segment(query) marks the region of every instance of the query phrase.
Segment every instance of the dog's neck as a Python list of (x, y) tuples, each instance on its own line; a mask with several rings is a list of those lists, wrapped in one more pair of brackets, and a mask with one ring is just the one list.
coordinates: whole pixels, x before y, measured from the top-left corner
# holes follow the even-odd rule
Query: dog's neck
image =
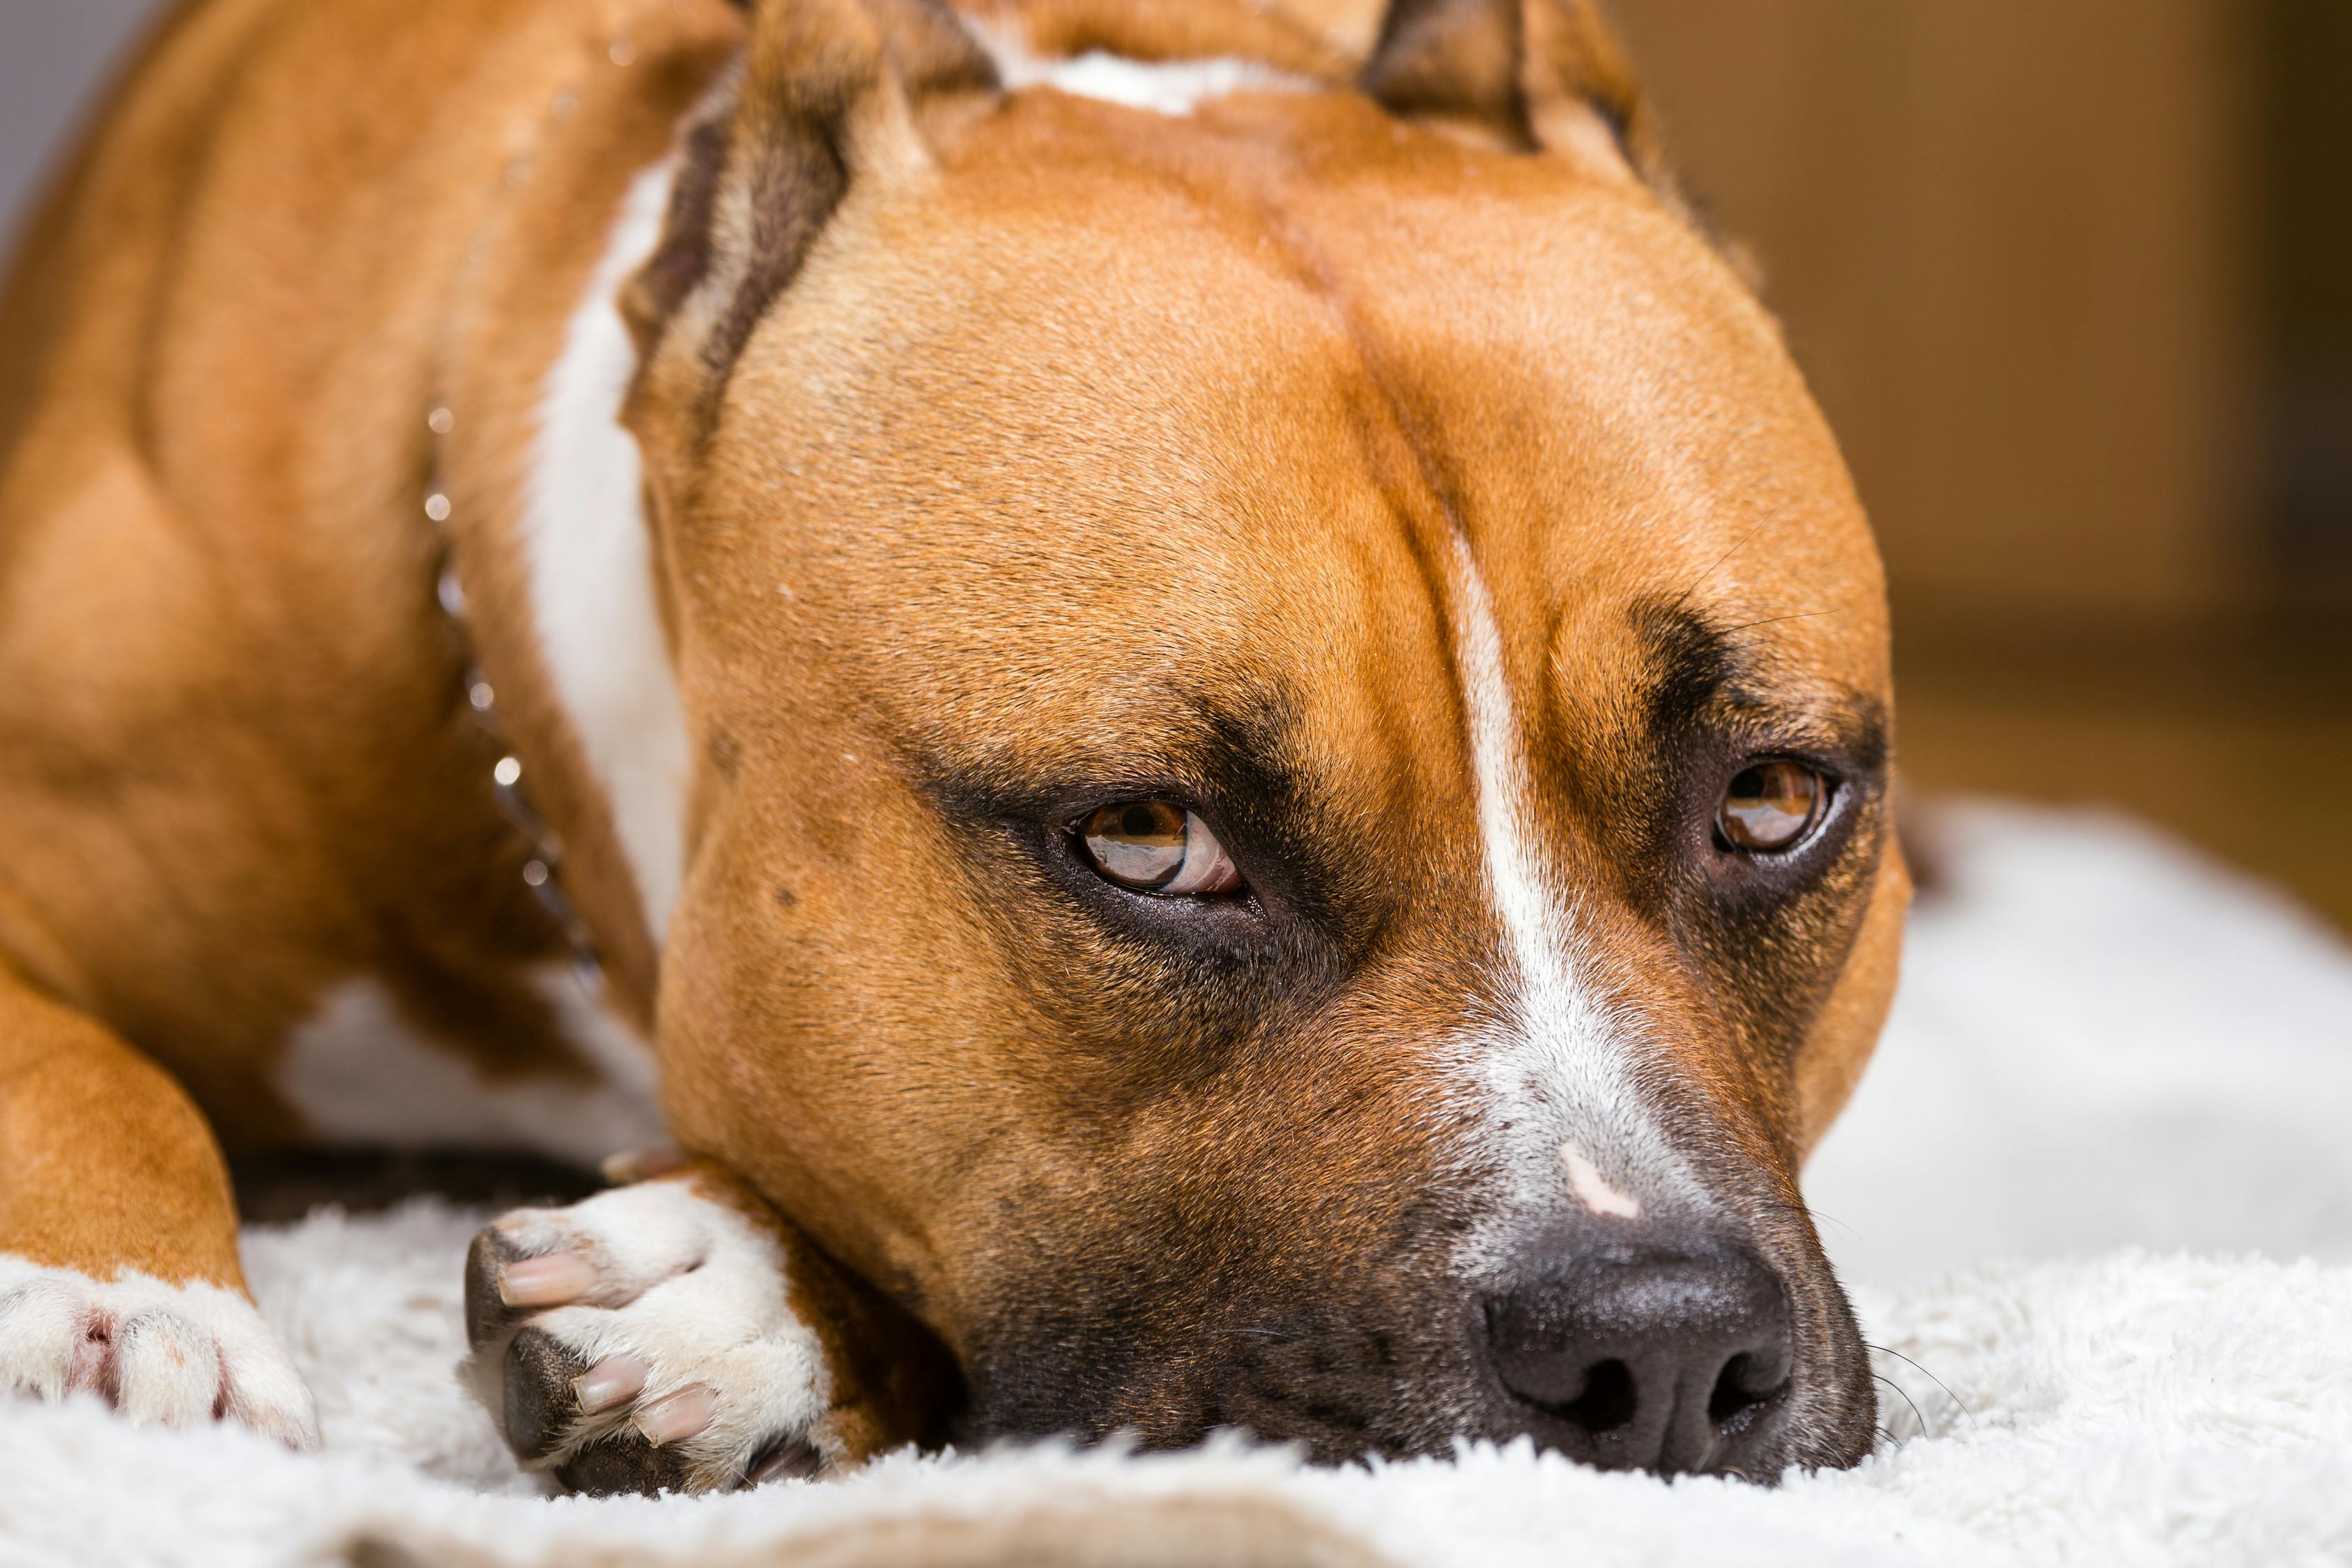
[(652, 1026), (660, 950), (686, 868), (688, 727), (674, 668), (636, 445), (618, 419), (637, 361), (615, 301), (658, 239), (677, 124), (740, 43), (740, 25), (723, 6), (646, 7), (627, 32), (589, 37), (541, 113), (504, 148), (499, 195), (473, 231), (446, 305), (443, 345), (416, 416), (432, 433), (426, 483), (437, 489), (448, 563), (464, 592), (463, 640), (480, 679), (451, 695), (453, 708), (486, 697), (495, 724), (474, 787), (489, 793), (494, 766), (509, 774), (545, 829), (498, 848), (493, 865), (559, 889), (602, 966), (607, 1005), (643, 1031)]
[[(638, 452), (618, 422), (636, 358), (613, 300), (656, 241), (673, 176), (667, 163), (646, 171), (629, 186), (605, 249), (567, 327), (562, 353), (547, 377), (516, 531), (539, 660), (607, 810), (638, 894), (645, 936), (657, 948), (675, 902), (682, 864), (680, 795), (686, 773), (684, 722), (654, 588)], [(532, 803), (533, 777), (500, 712), (496, 686), (474, 668), (467, 677), (467, 703), (500, 751), (491, 780), (508, 816), (530, 845), (522, 877), (562, 926), (585, 976), (602, 984), (595, 932), (563, 887), (563, 842)], [(470, 647), (475, 636), (460, 571), (446, 559), (437, 595), (458, 637)], [(446, 524), (455, 509), (436, 473), (425, 504), (428, 518)], [(455, 432), (455, 411), (436, 404), (426, 421), (436, 437)]]

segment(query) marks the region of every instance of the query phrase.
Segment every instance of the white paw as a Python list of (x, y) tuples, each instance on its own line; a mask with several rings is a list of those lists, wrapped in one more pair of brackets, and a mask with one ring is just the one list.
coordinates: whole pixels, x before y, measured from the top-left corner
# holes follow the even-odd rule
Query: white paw
[(0, 1254), (0, 1385), (53, 1400), (79, 1390), (97, 1393), (134, 1421), (185, 1426), (228, 1418), (299, 1447), (316, 1447), (318, 1436), (312, 1398), (286, 1352), (250, 1302), (237, 1292), (207, 1283), (172, 1284), (129, 1270), (108, 1281)]
[(806, 1475), (843, 1457), (825, 1420), (831, 1383), (822, 1344), (788, 1300), (784, 1255), (776, 1239), (734, 1209), (697, 1194), (686, 1181), (656, 1181), (604, 1193), (567, 1208), (515, 1210), (477, 1237), (468, 1263), (466, 1300), (475, 1386), (526, 1465), (550, 1469), (574, 1489), (591, 1492), (723, 1489), (786, 1474)]

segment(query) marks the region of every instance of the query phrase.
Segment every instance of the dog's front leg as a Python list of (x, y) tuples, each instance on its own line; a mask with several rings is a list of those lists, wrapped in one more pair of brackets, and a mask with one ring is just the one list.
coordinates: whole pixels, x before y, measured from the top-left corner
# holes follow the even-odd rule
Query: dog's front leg
[(102, 1396), (131, 1418), (187, 1426), (227, 1417), (303, 1447), (317, 1442), (312, 1400), (296, 1368), (247, 1297), (237, 1254), (236, 1214), (224, 1162), (207, 1122), (172, 1078), (91, 1018), (47, 998), (0, 969), (0, 1387), (52, 1398), (84, 1390)]
[(467, 1263), (466, 1297), (473, 1384), (520, 1458), (579, 1492), (714, 1491), (844, 1467), (932, 1433), (957, 1380), (944, 1354), (891, 1305), (841, 1268), (722, 1167), (697, 1160), (662, 1176), (600, 1194), (569, 1207), (515, 1210), (476, 1237)]

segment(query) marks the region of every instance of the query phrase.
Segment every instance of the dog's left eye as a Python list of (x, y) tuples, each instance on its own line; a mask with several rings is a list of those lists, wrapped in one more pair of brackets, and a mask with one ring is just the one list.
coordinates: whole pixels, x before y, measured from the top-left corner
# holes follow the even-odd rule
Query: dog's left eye
[(1106, 879), (1135, 890), (1167, 895), (1211, 895), (1234, 891), (1241, 886), (1241, 876), (1222, 844), (1197, 814), (1167, 801), (1139, 801), (1103, 806), (1080, 822), (1076, 834), (1087, 858)]
[(1829, 785), (1819, 771), (1788, 759), (1771, 759), (1748, 766), (1730, 781), (1717, 812), (1716, 830), (1725, 847), (1763, 853), (1783, 852), (1800, 843), (1821, 818), (1828, 803)]

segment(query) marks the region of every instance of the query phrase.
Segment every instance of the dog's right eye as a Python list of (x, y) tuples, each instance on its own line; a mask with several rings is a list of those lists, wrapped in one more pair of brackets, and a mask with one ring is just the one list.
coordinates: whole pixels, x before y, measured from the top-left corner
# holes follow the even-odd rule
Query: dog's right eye
[(1172, 896), (1204, 896), (1234, 892), (1241, 887), (1241, 877), (1226, 850), (1199, 815), (1168, 801), (1127, 802), (1097, 808), (1077, 826), (1076, 835), (1086, 858), (1106, 879), (1133, 890)]

